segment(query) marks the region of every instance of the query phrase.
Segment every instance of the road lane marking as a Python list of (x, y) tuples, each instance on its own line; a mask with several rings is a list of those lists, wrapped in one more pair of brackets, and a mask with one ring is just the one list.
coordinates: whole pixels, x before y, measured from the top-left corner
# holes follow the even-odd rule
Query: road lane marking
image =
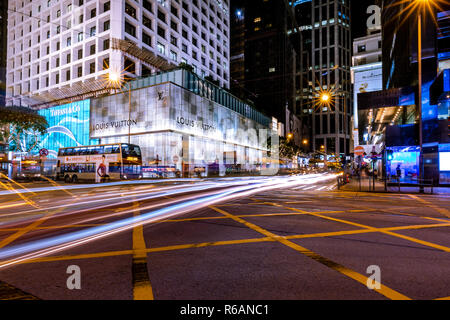
[[(143, 231), (143, 226), (144, 225), (140, 224), (133, 228), (132, 236), (133, 248), (132, 275), (133, 289), (133, 300), (154, 300), (153, 293), (148, 273), (147, 264), (147, 259), (146, 246)], [(138, 202), (135, 202), (133, 207), (137, 209), (134, 212), (134, 216), (139, 216), (140, 214), (139, 206)]]
[(0, 206), (0, 210), (3, 209), (15, 207), (26, 205), (29, 203), (13, 203), (15, 204), (4, 205)]
[(32, 223), (6, 238), (1, 241), (0, 242), (0, 248), (2, 248), (21, 237), (27, 233), (33, 230), (56, 214), (62, 211), (62, 208), (59, 209), (54, 211), (46, 214)]
[(325, 216), (317, 213), (310, 212), (308, 213), (304, 211), (294, 208), (290, 208), (280, 204), (274, 204), (275, 206), (289, 209), (295, 211), (308, 214), (320, 218), (333, 221), (368, 229), (368, 230), (372, 230), (393, 236), (399, 238), (420, 244), (426, 246), (447, 252), (450, 252), (450, 247), (443, 246), (426, 241), (403, 235), (377, 228), (362, 224), (341, 219), (334, 218)]
[[(268, 242), (274, 242), (275, 240), (269, 237), (265, 237), (261, 238), (257, 238), (236, 240), (229, 240), (223, 241), (188, 244), (184, 244), (151, 248), (145, 249), (145, 253), (152, 253), (170, 251), (217, 246), (221, 246), (239, 244), (246, 244)], [(100, 258), (133, 254), (133, 250), (124, 250), (120, 251), (115, 251), (85, 254), (64, 256), (42, 257), (21, 262), (17, 264), (21, 264), (51, 262), (73, 260)], [(336, 237), (334, 236), (361, 234), (374, 233), (379, 231), (364, 229), (358, 229), (356, 230), (340, 231), (324, 233), (306, 234), (286, 236), (282, 236), (280, 237), (289, 240), (298, 239)], [(450, 227), (450, 223), (443, 224), (434, 224), (393, 227), (384, 228), (381, 230), (393, 231), (398, 230), (421, 229), (425, 229), (439, 227)]]
[(450, 211), (444, 208), (442, 208), (432, 203), (417, 196), (413, 195), (408, 195), (412, 198), (427, 205), (427, 206), (432, 208), (436, 211), (445, 216), (448, 218), (450, 218)]
[(2, 281), (0, 281), (0, 300), (41, 300), (35, 296), (25, 292)]
[[(234, 216), (227, 212), (213, 206), (209, 206), (214, 210), (225, 215), (255, 231), (256, 231), (279, 242), (320, 263), (344, 275), (365, 285), (367, 285), (368, 278), (361, 274), (322, 256), (312, 251), (284, 238), (270, 232), (256, 225)], [(411, 300), (408, 297), (382, 284), (375, 281), (375, 283), (379, 289), (373, 289), (377, 292), (392, 300)]]

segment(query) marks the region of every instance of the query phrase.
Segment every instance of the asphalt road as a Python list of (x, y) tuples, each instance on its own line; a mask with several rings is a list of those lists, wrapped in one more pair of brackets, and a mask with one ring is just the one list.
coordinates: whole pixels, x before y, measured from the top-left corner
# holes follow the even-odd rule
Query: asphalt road
[[(332, 175), (308, 175), (288, 177), (212, 179), (208, 180), (176, 180), (153, 182), (53, 186), (48, 183), (13, 185), (4, 183), (0, 196), (0, 299), (109, 299), (130, 300), (134, 299), (179, 300), (286, 300), (337, 299), (341, 300), (428, 299), (450, 299), (450, 195), (371, 194), (367, 193), (342, 192), (336, 189), (336, 177)], [(80, 289), (68, 289), (68, 283), (80, 284)]]

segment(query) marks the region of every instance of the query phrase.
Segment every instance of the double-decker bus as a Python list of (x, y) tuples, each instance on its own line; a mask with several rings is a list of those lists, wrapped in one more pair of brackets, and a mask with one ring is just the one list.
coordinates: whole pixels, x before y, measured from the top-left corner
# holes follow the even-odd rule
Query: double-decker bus
[(9, 148), (8, 144), (6, 144), (0, 143), (0, 179), (5, 177), (2, 175), (4, 175), (8, 176), (8, 172), (11, 161), (8, 160), (8, 154)]
[(110, 144), (72, 147), (59, 149), (57, 167), (57, 179), (63, 179), (66, 183), (75, 182), (82, 180), (87, 180), (99, 182), (104, 181), (128, 179), (138, 179), (142, 178), (142, 154), (139, 146), (130, 144), (120, 143), (115, 144)]

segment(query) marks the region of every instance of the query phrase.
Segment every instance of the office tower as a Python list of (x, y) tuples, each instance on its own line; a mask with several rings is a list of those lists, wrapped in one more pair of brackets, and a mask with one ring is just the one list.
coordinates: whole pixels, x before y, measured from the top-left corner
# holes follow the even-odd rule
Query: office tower
[(107, 0), (48, 0), (30, 1), (15, 0), (9, 2), (8, 37), (7, 90), (11, 105), (22, 103), (24, 96), (32, 96), (38, 94), (48, 100), (67, 96), (72, 88), (74, 94), (83, 94), (92, 90), (102, 89), (104, 80), (111, 72), (124, 72), (128, 77), (143, 76), (156, 72), (169, 70), (183, 62), (192, 65), (196, 73), (204, 77), (208, 76), (222, 87), (229, 87), (229, 1), (203, 0), (172, 0), (113, 1)]
[[(352, 109), (350, 104), (351, 92), (351, 81), (350, 77), (351, 55), (350, 10), (350, 5), (348, 0), (337, 1), (331, 0), (294, 1), (296, 22), (300, 25), (301, 39), (301, 49), (296, 81), (296, 104), (295, 109), (302, 121), (302, 140), (308, 141), (309, 151), (322, 151), (331, 154), (348, 154), (350, 149), (350, 118)], [(325, 92), (330, 98), (323, 104), (321, 100)]]
[(233, 76), (231, 80), (231, 86), (233, 93), (253, 102), (256, 108), (269, 116), (274, 117), (286, 125), (285, 129), (289, 127), (288, 110), (293, 110), (294, 94), (295, 47), (290, 36), (293, 25), (293, 16), (292, 7), (287, 1), (271, 0), (237, 0), (232, 2), (231, 21), (232, 25), (232, 45), (233, 51), (231, 60)]

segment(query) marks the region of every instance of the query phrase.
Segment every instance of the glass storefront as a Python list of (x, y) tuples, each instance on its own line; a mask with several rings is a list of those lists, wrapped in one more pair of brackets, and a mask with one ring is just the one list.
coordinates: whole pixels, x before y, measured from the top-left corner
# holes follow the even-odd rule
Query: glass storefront
[(91, 100), (90, 135), (91, 139), (99, 139), (101, 144), (123, 142), (129, 142), (140, 146), (143, 158), (143, 165), (149, 167), (169, 167), (182, 174), (188, 173), (203, 176), (224, 175), (228, 172), (255, 172), (260, 169), (267, 152), (267, 140), (271, 132), (269, 127), (263, 125), (215, 102), (172, 83), (163, 83), (158, 85), (132, 90), (130, 100), (127, 92)]

